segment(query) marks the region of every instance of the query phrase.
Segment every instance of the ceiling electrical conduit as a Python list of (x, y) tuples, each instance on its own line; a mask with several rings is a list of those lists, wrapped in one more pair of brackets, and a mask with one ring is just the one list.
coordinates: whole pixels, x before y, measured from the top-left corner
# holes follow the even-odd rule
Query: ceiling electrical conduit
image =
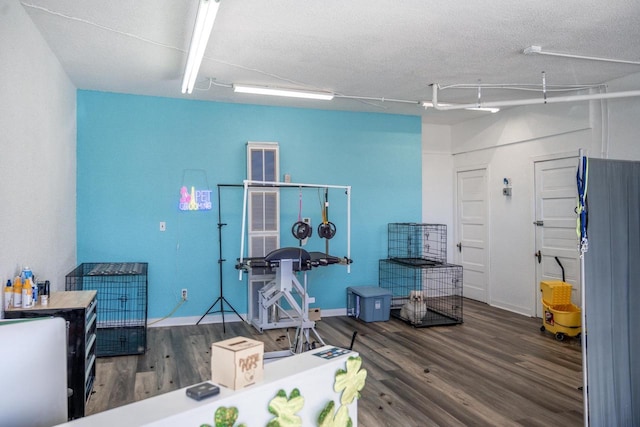
[(604, 93), (565, 96), (512, 100), (463, 104), (438, 104), (438, 84), (432, 84), (432, 100), (433, 108), (440, 111), (457, 110), (482, 107), (482, 108), (499, 107), (507, 107), (568, 102), (576, 102), (598, 100), (632, 97), (640, 97), (640, 90)]

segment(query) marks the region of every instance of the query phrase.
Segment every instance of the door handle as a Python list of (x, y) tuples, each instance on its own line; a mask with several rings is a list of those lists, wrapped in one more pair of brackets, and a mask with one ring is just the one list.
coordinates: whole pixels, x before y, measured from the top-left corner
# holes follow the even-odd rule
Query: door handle
[(460, 242), (456, 245), (460, 253), (462, 250), (462, 243)]
[(537, 259), (539, 264), (541, 263), (542, 255), (540, 250), (538, 250), (534, 255)]

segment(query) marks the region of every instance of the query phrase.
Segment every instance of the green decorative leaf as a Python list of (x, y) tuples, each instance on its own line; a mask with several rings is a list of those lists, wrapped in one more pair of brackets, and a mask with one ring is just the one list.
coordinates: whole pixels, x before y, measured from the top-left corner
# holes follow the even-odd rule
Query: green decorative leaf
[(299, 390), (296, 388), (291, 391), (288, 399), (285, 390), (279, 390), (276, 395), (269, 403), (268, 408), (269, 412), (275, 416), (267, 425), (267, 427), (302, 427), (302, 418), (295, 414), (301, 410), (304, 405), (304, 399), (300, 394)]
[(348, 406), (340, 406), (334, 418), (334, 427), (352, 427), (352, 421), (349, 415)]
[(335, 404), (333, 400), (331, 400), (325, 406), (321, 412), (318, 418), (318, 427), (331, 427), (333, 424), (333, 412)]
[(360, 369), (363, 360), (359, 357), (349, 357), (346, 363), (346, 370), (340, 369), (336, 372), (335, 377), (334, 389), (337, 393), (342, 392), (341, 399), (341, 405), (350, 405), (356, 397), (360, 398), (360, 391), (364, 388), (367, 375), (367, 371), (364, 369)]
[(238, 409), (235, 407), (219, 407), (215, 412), (214, 419), (215, 423), (215, 427), (233, 427), (238, 416)]
[(334, 400), (329, 401), (322, 411), (318, 418), (318, 427), (352, 427), (352, 421), (349, 415), (348, 406), (343, 405), (339, 407), (336, 413), (333, 412), (335, 405)]

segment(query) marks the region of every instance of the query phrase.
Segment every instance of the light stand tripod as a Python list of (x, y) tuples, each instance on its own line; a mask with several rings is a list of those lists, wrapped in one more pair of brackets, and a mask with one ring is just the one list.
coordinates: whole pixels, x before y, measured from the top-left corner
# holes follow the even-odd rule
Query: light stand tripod
[[(234, 187), (240, 185), (226, 184), (218, 184), (217, 187), (218, 209), (218, 232), (219, 252), (220, 256), (218, 260), (219, 268), (219, 289), (220, 295), (198, 321), (195, 325), (199, 325), (200, 323), (206, 315), (216, 313), (221, 313), (223, 328), (223, 333), (226, 333), (225, 318), (224, 314), (233, 312), (242, 320), (244, 320), (236, 310), (223, 295), (223, 274), (222, 263), (226, 260), (222, 258), (222, 227), (228, 224), (226, 224), (221, 222), (221, 200), (220, 191), (221, 187)], [(212, 311), (219, 302), (220, 304), (220, 309), (218, 310)], [(225, 310), (225, 302), (226, 304), (232, 310)]]

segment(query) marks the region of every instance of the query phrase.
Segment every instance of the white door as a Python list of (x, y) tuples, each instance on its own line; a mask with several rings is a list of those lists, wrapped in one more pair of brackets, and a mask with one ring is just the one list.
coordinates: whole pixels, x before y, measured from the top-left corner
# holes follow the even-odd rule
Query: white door
[(477, 170), (461, 171), (457, 173), (457, 214), (456, 235), (458, 239), (455, 252), (456, 263), (463, 266), (463, 296), (472, 299), (488, 303), (488, 239), (487, 235), (488, 229), (486, 168)]
[(536, 246), (533, 259), (536, 265), (536, 313), (537, 317), (542, 317), (542, 308), (540, 288), (540, 282), (550, 280), (562, 280), (562, 269), (560, 265), (564, 268), (565, 282), (573, 284), (572, 299), (573, 304), (580, 306), (580, 275), (578, 244), (578, 240), (576, 232), (576, 216), (575, 211), (577, 195), (576, 177), (578, 157), (535, 162), (535, 195), (536, 199), (535, 238)]

